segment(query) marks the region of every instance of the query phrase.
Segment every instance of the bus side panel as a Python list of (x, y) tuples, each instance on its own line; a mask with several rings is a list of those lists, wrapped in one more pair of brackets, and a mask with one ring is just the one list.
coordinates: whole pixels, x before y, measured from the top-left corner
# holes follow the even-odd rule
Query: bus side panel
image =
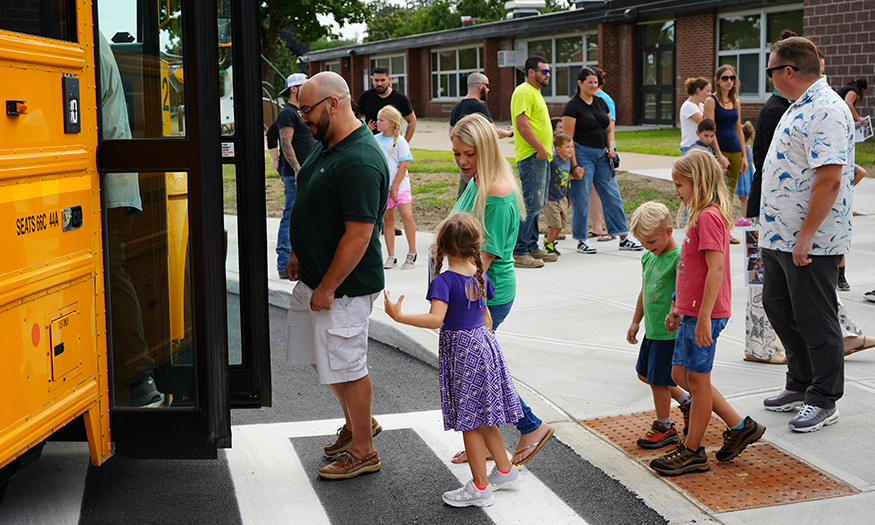
[[(5, 333), (0, 364), (0, 468), (8, 464), (78, 416), (84, 413), (93, 463), (99, 465), (111, 456), (109, 416), (104, 285), (99, 184), (95, 155), (97, 139), (93, 38), (87, 17), (79, 16), (78, 44), (0, 30), (0, 75), (4, 80), (4, 99), (17, 101), (16, 114), (0, 115), (0, 333)], [(70, 126), (72, 113), (79, 130)]]

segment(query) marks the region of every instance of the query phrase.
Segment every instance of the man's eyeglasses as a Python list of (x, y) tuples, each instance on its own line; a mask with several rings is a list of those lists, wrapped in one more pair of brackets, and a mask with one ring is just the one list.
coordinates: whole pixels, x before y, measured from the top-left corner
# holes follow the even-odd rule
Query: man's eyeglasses
[(548, 69), (541, 69), (537, 71), (539, 71), (544, 75), (548, 75), (552, 73), (551, 69), (547, 68)]
[(489, 83), (484, 83), (483, 82), (479, 83), (479, 84), (488, 88), (489, 88)]
[(298, 112), (299, 116), (303, 118), (303, 117), (307, 117), (307, 116), (313, 109), (327, 100), (331, 98), (331, 96), (328, 96), (306, 109), (299, 109)]
[(799, 71), (799, 67), (798, 67), (791, 65), (779, 65), (781, 66), (776, 66), (771, 68), (767, 68), (766, 71), (768, 78), (772, 78), (774, 72), (789, 67), (793, 69), (795, 71)]
[(723, 81), (734, 81), (736, 78), (736, 76), (732, 75), (725, 75), (720, 77), (720, 79)]

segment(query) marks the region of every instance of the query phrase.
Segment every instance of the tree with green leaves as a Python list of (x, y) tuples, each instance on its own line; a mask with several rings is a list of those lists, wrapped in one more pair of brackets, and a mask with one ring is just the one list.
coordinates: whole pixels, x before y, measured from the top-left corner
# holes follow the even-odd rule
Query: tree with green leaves
[[(369, 42), (450, 29), (461, 28), (461, 16), (471, 16), (478, 24), (505, 20), (507, 11), (504, 7), (505, 0), (414, 0), (406, 7), (398, 6), (386, 0), (378, 0), (370, 4), (374, 15), (368, 23), (368, 33), (363, 42)], [(574, 0), (546, 0), (546, 7), (539, 11), (543, 14), (569, 9)]]
[[(331, 15), (338, 24), (343, 25), (350, 23), (367, 23), (371, 13), (369, 6), (362, 0), (261, 0), (261, 50), (267, 60), (273, 62), (276, 57), (277, 45), (283, 45), (279, 37), (280, 31), (285, 28), (294, 27), (296, 38), (301, 42), (313, 42), (321, 37), (334, 36), (329, 26), (324, 25), (317, 19), (317, 15)], [(263, 79), (273, 79), (273, 70), (266, 64), (262, 65)]]

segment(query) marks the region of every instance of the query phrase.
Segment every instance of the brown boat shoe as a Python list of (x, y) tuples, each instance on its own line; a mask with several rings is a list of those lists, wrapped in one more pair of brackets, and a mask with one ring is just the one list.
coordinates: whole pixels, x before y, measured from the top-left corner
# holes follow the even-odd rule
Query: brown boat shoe
[(348, 450), (341, 454), (336, 461), (322, 468), (318, 472), (318, 477), (325, 479), (347, 479), (355, 477), (362, 474), (379, 471), (381, 468), (381, 464), (378, 455), (376, 451), (364, 458), (360, 458), (351, 451)]
[[(337, 432), (337, 438), (335, 442), (324, 447), (324, 454), (329, 457), (332, 457), (349, 449), (352, 441), (352, 431), (348, 429), (344, 424)], [(372, 438), (382, 431), (382, 428), (375, 418), (372, 417)]]

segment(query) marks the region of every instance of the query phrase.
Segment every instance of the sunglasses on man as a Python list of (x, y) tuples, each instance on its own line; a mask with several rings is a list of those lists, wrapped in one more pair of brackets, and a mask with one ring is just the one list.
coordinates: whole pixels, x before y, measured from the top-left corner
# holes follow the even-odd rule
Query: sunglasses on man
[(781, 66), (776, 66), (771, 68), (767, 68), (766, 71), (768, 78), (772, 78), (774, 72), (777, 71), (781, 70), (788, 67), (793, 69), (795, 71), (799, 71), (799, 67), (798, 67), (791, 65), (779, 65)]

